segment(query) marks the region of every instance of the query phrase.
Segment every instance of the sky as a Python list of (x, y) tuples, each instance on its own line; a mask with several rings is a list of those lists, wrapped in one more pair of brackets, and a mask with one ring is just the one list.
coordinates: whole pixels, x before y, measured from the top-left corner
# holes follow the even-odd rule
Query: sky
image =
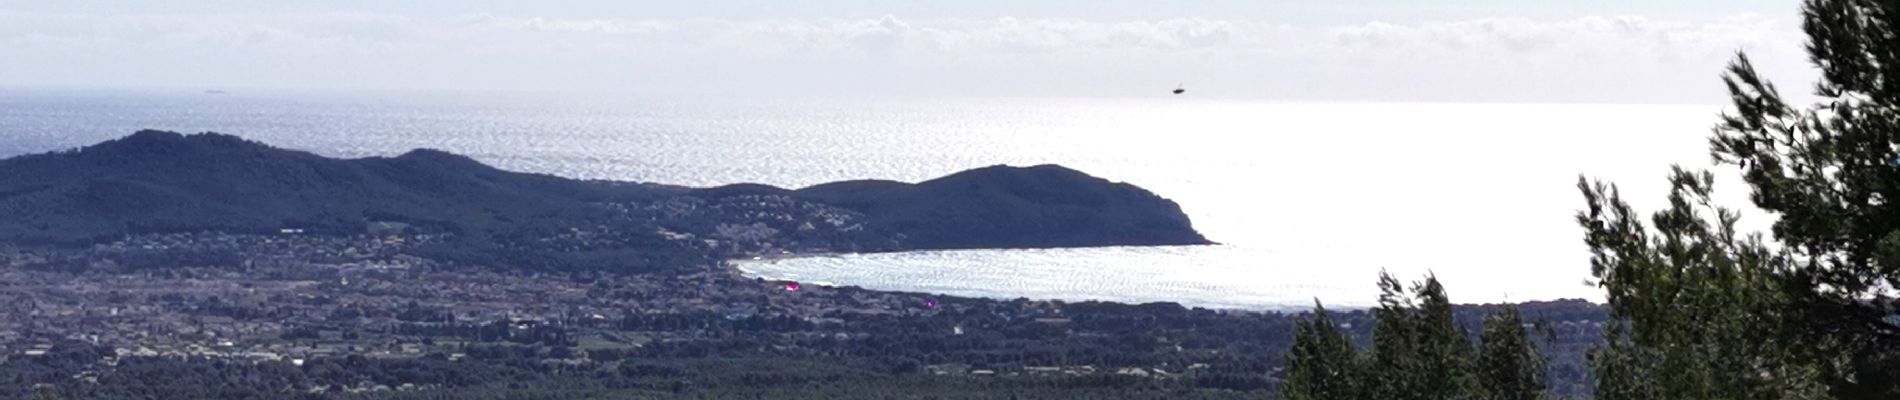
[(1194, 96), (1296, 100), (1568, 103), (1719, 103), (1725, 98), (1719, 72), (1740, 50), (1789, 93), (1803, 93), (1814, 74), (1802, 54), (1797, 2), (1752, 0), (1596, 1), (1495, 0), (1181, 1), (568, 1), (165, 1), (86, 0), (53, 2), (0, 0), (0, 87), (47, 86), (241, 89), (560, 91), (742, 95), (1149, 97), (1183, 85)]

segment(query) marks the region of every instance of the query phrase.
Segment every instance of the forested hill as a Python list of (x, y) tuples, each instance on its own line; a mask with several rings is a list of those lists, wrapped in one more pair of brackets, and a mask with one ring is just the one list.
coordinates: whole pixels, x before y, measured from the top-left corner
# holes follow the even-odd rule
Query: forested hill
[[(43, 244), (87, 244), (131, 234), (200, 231), (267, 234), (295, 228), (311, 234), (356, 234), (380, 222), (395, 222), (413, 230), (442, 233), (455, 239), (432, 249), (444, 255), (469, 255), (568, 264), (525, 255), (560, 249), (570, 259), (609, 259), (636, 254), (650, 262), (689, 262), (718, 256), (718, 252), (779, 248), (863, 251), (947, 248), (1189, 244), (1206, 243), (1174, 203), (1132, 185), (1115, 183), (1058, 166), (981, 168), (918, 184), (877, 181), (842, 182), (791, 191), (757, 184), (700, 189), (654, 184), (590, 181), (499, 170), (466, 157), (433, 150), (417, 150), (393, 157), (334, 159), (213, 133), (187, 135), (149, 130), (83, 148), (0, 160), (0, 242)], [(547, 248), (582, 229), (590, 232), (585, 243)]]
[(1189, 221), (1176, 203), (1130, 184), (1113, 182), (1054, 164), (1020, 168), (999, 165), (965, 171), (912, 185), (888, 181), (850, 181), (813, 186), (797, 191), (797, 195), (867, 213), (876, 224), (908, 235), (911, 245), (934, 248), (1063, 247), (1127, 243), (1142, 244), (1204, 244), (1209, 242), (1193, 230)]

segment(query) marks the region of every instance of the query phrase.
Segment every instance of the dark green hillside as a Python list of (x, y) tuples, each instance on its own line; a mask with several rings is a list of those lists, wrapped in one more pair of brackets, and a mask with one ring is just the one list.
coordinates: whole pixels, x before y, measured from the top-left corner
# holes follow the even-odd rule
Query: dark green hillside
[(589, 181), (499, 170), (466, 157), (435, 150), (416, 150), (394, 157), (335, 159), (266, 145), (215, 132), (191, 135), (150, 130), (80, 149), (0, 160), (0, 243), (82, 245), (134, 234), (203, 231), (270, 233), (296, 228), (308, 234), (355, 234), (378, 222), (400, 222), (417, 231), (447, 238), (416, 250), (422, 256), (463, 262), (539, 269), (646, 268), (695, 265), (730, 254), (778, 248), (859, 251), (988, 247), (1045, 247), (1206, 243), (1174, 203), (1132, 185), (1115, 183), (1057, 166), (981, 168), (917, 184), (864, 181), (822, 185), (796, 191), (751, 183), (700, 189), (640, 183)]
[(370, 220), (392, 220), (450, 229), (465, 229), (497, 222), (588, 214), (585, 202), (657, 194), (661, 191), (603, 190), (600, 185), (548, 176), (501, 171), (462, 156), (431, 150), (417, 150), (397, 157), (342, 160), (269, 147), (228, 135), (210, 133), (187, 136), (169, 132), (142, 131), (130, 136), (67, 152), (35, 155), (0, 161), (0, 213), (8, 216), (0, 226), (0, 241), (77, 243), (118, 234), (211, 229), (251, 232), (295, 228), (326, 232), (357, 232)]
[(877, 227), (904, 234), (908, 245), (920, 248), (1060, 247), (1132, 244), (1147, 245), (1210, 244), (1195, 231), (1176, 203), (1130, 184), (1113, 182), (1061, 166), (1045, 165), (1019, 168), (999, 165), (966, 171), (915, 184), (886, 181), (855, 181), (819, 185), (799, 190), (797, 195), (861, 211), (871, 217)]
[(594, 254), (552, 254), (522, 243), (585, 221), (607, 220), (610, 212), (591, 203), (651, 199), (678, 191), (660, 186), (589, 182), (499, 170), (459, 155), (432, 150), (416, 150), (393, 158), (331, 159), (303, 152), (274, 148), (232, 136), (212, 133), (191, 135), (145, 130), (130, 136), (71, 151), (25, 156), (0, 162), (0, 241), (23, 243), (82, 244), (129, 234), (210, 230), (232, 232), (276, 232), (282, 229), (302, 229), (311, 234), (346, 234), (363, 232), (368, 222), (407, 222), (418, 229), (449, 234), (452, 239), (420, 250), (436, 257), (491, 264), (560, 268), (584, 267), (610, 260), (623, 266), (703, 260), (702, 251), (671, 244), (651, 234), (652, 228), (627, 230), (644, 232), (650, 237), (631, 240), (638, 248), (596, 249)]

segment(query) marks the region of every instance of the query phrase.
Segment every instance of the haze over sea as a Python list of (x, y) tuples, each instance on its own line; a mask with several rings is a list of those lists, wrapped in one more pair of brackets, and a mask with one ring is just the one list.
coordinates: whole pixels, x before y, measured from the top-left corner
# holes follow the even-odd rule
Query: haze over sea
[[(1433, 271), (1444, 281), (1454, 301), (1468, 303), (1602, 297), (1588, 285), (1588, 256), (1572, 218), (1582, 199), (1574, 186), (1579, 173), (1620, 182), (1625, 196), (1645, 212), (1662, 205), (1669, 164), (1707, 168), (1706, 138), (1720, 105), (1648, 105), (1329, 103), (1212, 99), (1160, 94), (1151, 98), (825, 98), (699, 98), (503, 93), (370, 93), (243, 91), (215, 95), (193, 90), (69, 90), (0, 88), (0, 157), (83, 146), (145, 129), (225, 132), (277, 146), (342, 157), (392, 155), (423, 146), (464, 154), (502, 168), (572, 177), (706, 186), (750, 181), (788, 187), (851, 179), (922, 180), (987, 165), (1061, 164), (1107, 179), (1132, 183), (1176, 201), (1216, 246), (944, 251), (832, 256), (738, 263), (754, 276), (885, 289), (1006, 298), (1095, 299), (1131, 302), (1174, 301), (1193, 306), (1260, 309), (1309, 307), (1315, 297), (1337, 305), (1365, 305), (1374, 300), (1376, 275), (1382, 268), (1410, 281)], [(1718, 179), (1719, 197), (1728, 205), (1743, 205), (1747, 190), (1732, 179)], [(1751, 214), (1744, 227), (1759, 228), (1765, 221)]]

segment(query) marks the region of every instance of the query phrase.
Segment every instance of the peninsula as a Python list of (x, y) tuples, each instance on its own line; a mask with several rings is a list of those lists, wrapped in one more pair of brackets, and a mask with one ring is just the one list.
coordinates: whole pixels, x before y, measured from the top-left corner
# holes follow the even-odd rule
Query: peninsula
[(415, 250), (419, 256), (564, 270), (647, 271), (700, 264), (725, 256), (762, 252), (874, 252), (925, 249), (1207, 244), (1175, 203), (1133, 185), (1109, 181), (1056, 165), (980, 168), (914, 184), (889, 181), (849, 181), (792, 190), (750, 183), (700, 189), (662, 184), (580, 180), (500, 170), (459, 155), (433, 150), (416, 150), (394, 157), (338, 159), (278, 148), (219, 133), (184, 134), (149, 130), (79, 149), (0, 160), (0, 242), (81, 246), (141, 234), (204, 232), (336, 235), (387, 233), (434, 235), (440, 240)]

